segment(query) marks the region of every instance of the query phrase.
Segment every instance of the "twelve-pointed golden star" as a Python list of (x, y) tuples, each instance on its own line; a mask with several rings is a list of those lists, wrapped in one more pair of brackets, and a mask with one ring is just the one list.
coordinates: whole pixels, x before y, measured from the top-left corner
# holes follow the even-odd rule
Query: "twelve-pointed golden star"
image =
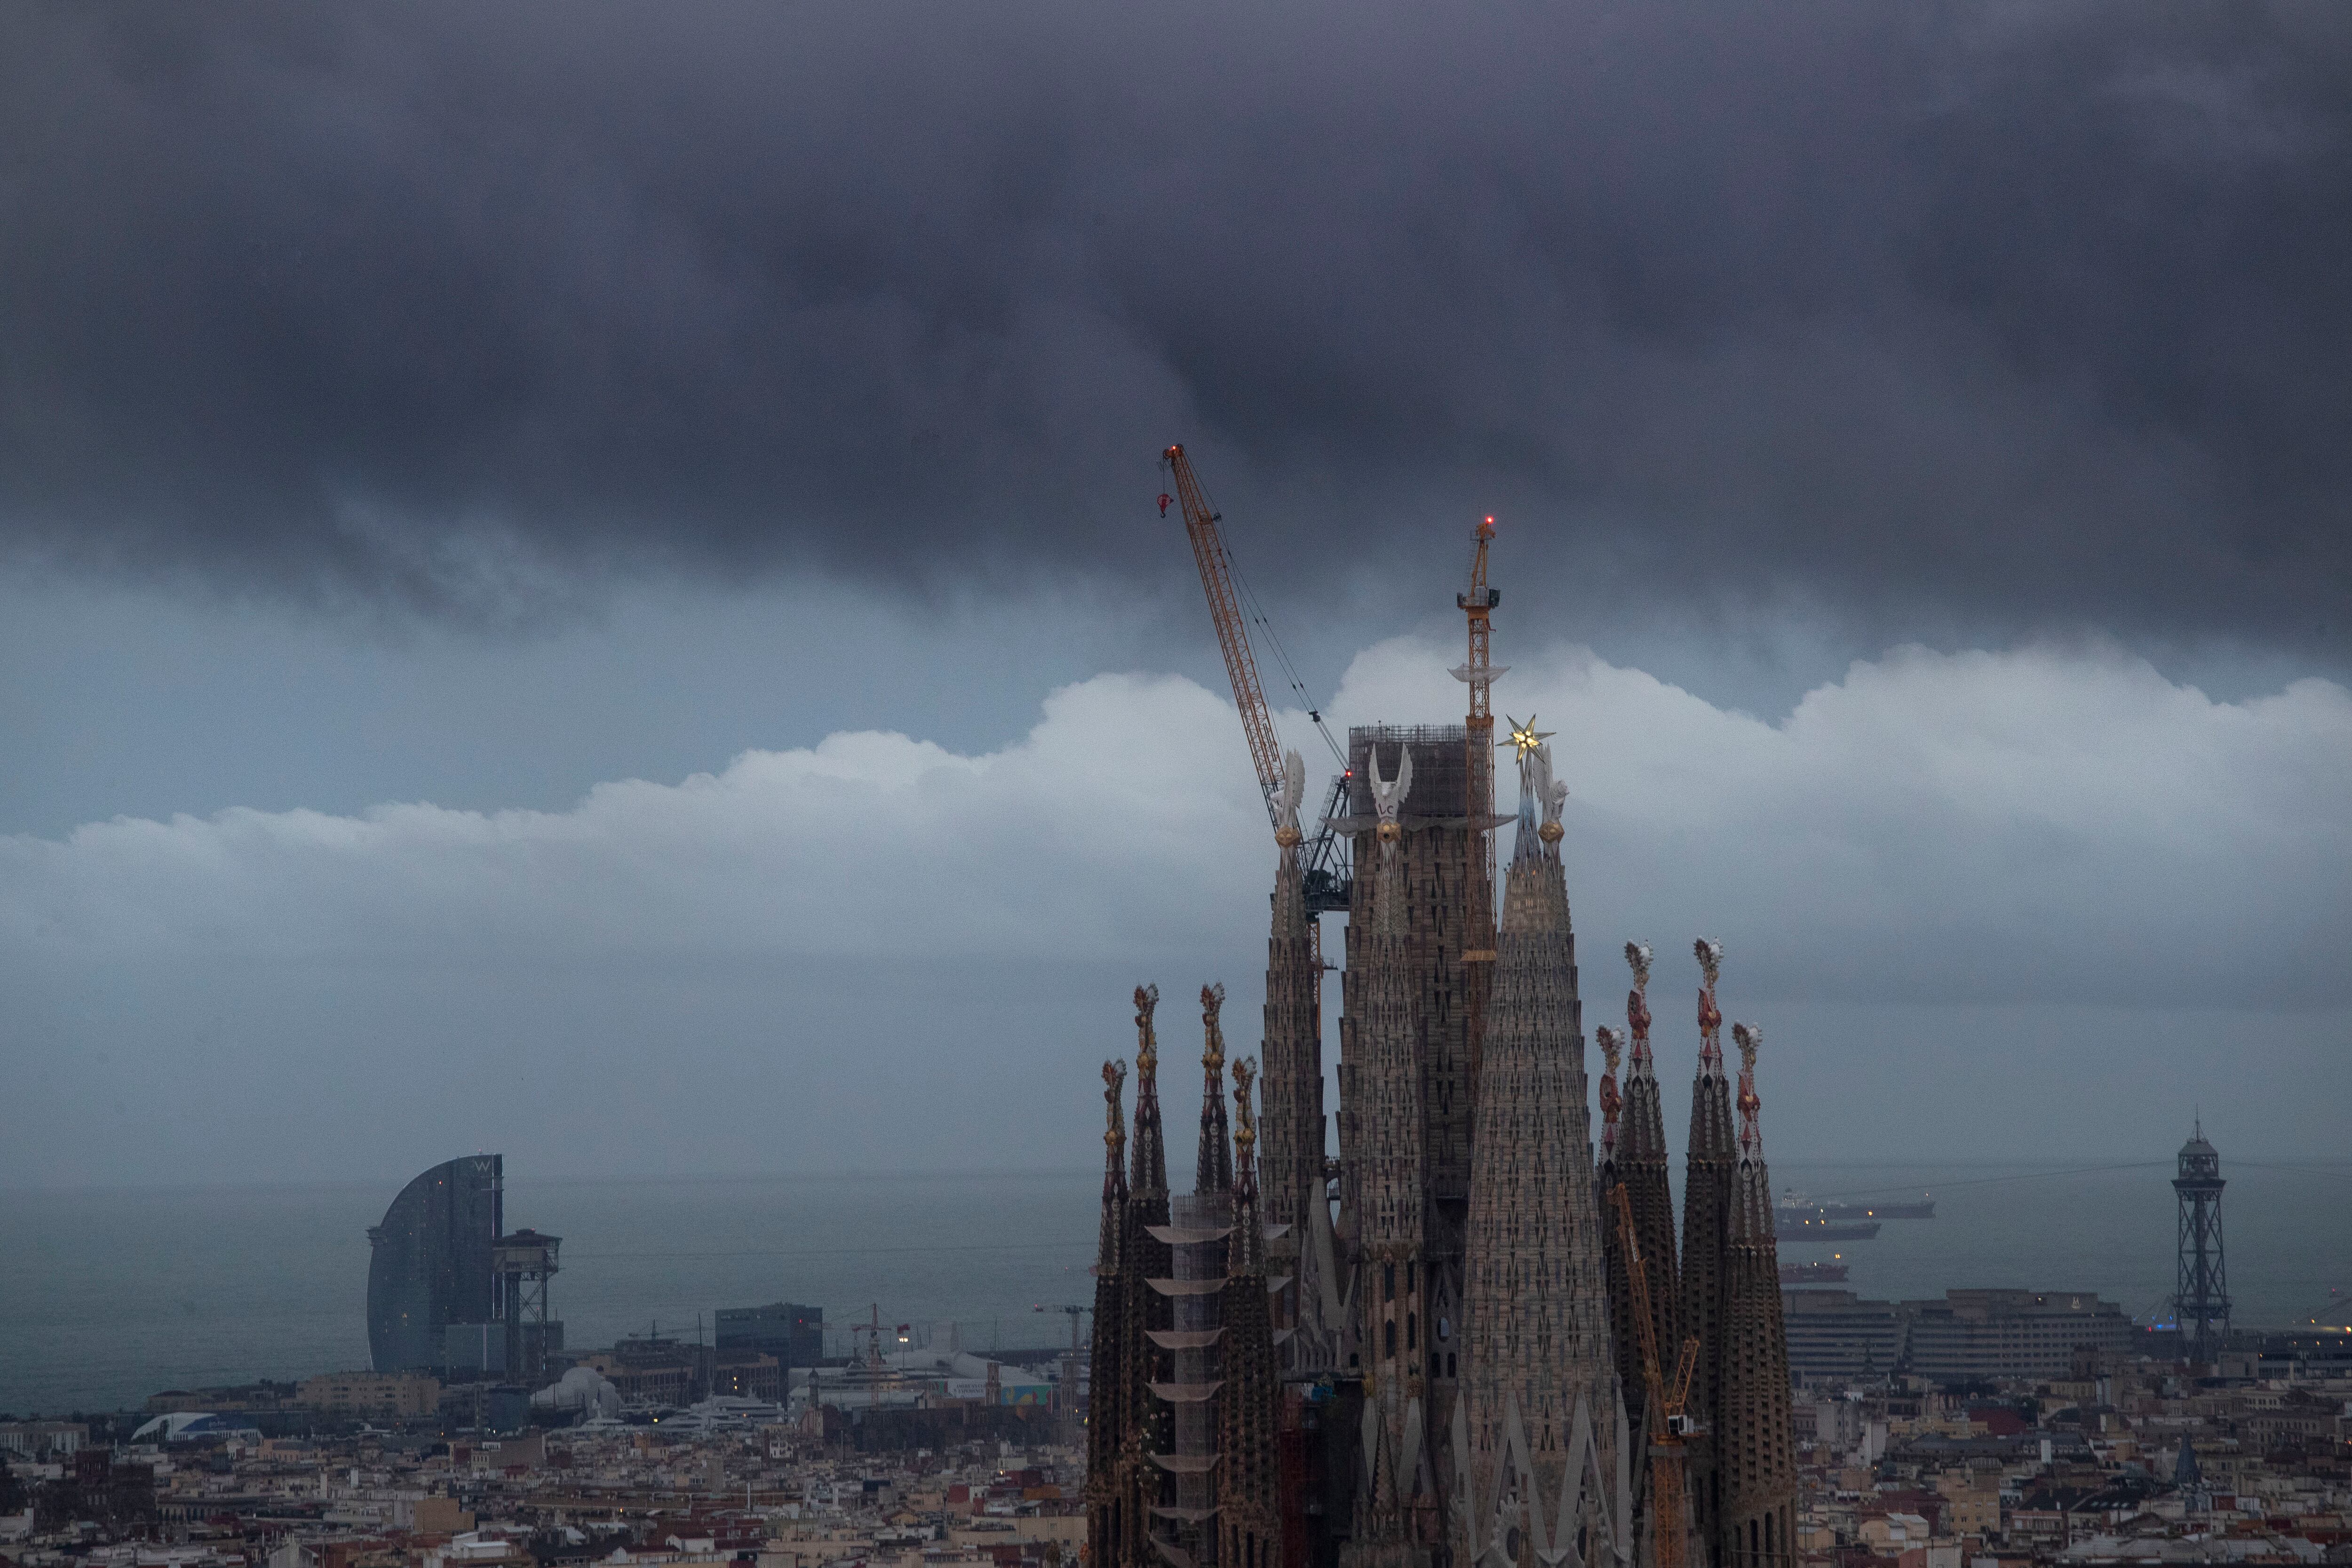
[(1531, 713), (1529, 720), (1523, 724), (1518, 721), (1507, 715), (1507, 721), (1510, 727), (1507, 742), (1517, 747), (1517, 755), (1522, 758), (1557, 732), (1549, 731), (1538, 731), (1534, 729), (1536, 717)]

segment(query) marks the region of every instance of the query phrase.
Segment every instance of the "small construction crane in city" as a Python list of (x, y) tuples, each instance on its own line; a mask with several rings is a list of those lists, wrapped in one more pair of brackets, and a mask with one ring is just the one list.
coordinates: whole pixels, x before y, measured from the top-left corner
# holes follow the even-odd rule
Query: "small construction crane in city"
[(1045, 1305), (1037, 1303), (1033, 1309), (1037, 1313), (1055, 1312), (1068, 1315), (1071, 1324), (1071, 1346), (1062, 1360), (1062, 1375), (1054, 1395), (1056, 1411), (1065, 1414), (1076, 1411), (1079, 1382), (1078, 1368), (1082, 1347), (1082, 1321), (1090, 1309), (1077, 1304)]
[[(1171, 471), (1174, 494), (1162, 493), (1159, 499), (1162, 516), (1172, 502), (1180, 508), (1209, 604), (1233, 691), (1271, 821), (1276, 827), (1275, 799), (1283, 779), (1281, 748), (1262, 686), (1232, 563), (1218, 527), (1223, 516), (1211, 506), (1181, 443), (1165, 449), (1161, 459)], [(1333, 820), (1342, 815), (1349, 773), (1346, 753), (1332, 736), (1318, 708), (1304, 702), (1304, 689), (1293, 671), (1291, 680), (1310, 720), (1340, 765), (1317, 829), (1301, 852), (1302, 880), (1309, 916), (1348, 909), (1351, 886)]]
[(1615, 1208), (1627, 1262), (1632, 1311), (1640, 1340), (1646, 1394), (1643, 1428), (1650, 1435), (1648, 1452), (1655, 1568), (1684, 1568), (1688, 1528), (1685, 1500), (1685, 1447), (1687, 1437), (1704, 1429), (1685, 1413), (1699, 1348), (1696, 1336), (1684, 1341), (1670, 1389), (1663, 1373), (1644, 1262), (1639, 1249), (1631, 1202), (1622, 1183), (1612, 1186), (1609, 1198)]

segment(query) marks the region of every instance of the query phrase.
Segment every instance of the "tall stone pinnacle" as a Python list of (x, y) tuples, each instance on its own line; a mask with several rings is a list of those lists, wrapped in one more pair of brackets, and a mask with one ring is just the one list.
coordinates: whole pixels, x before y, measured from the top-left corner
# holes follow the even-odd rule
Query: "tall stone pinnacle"
[[(1344, 1312), (1341, 1279), (1326, 1194), (1324, 1086), (1318, 952), (1304, 898), (1299, 832), (1287, 820), (1276, 835), (1279, 856), (1273, 897), (1265, 984), (1261, 1120), (1257, 1162), (1265, 1222), (1276, 1234), (1269, 1245), (1273, 1271), (1290, 1278), (1277, 1303), (1279, 1325), (1292, 1330), (1280, 1348), (1286, 1373), (1328, 1372), (1338, 1364), (1338, 1336)], [(1304, 782), (1304, 765), (1293, 751), (1285, 759), (1288, 776)]]
[(1234, 1064), (1234, 1228), (1227, 1250), (1228, 1272), (1221, 1316), (1223, 1388), (1220, 1395), (1219, 1526), (1223, 1537), (1218, 1563), (1230, 1568), (1283, 1568), (1279, 1442), (1280, 1373), (1276, 1363), (1256, 1161), (1257, 1122), (1249, 1099), (1255, 1070), (1247, 1059)]
[(1375, 747), (1370, 780), (1379, 818), (1371, 931), (1350, 952), (1364, 973), (1355, 1002), (1353, 1081), (1360, 1096), (1358, 1204), (1357, 1351), (1364, 1380), (1363, 1475), (1360, 1478), (1355, 1528), (1345, 1560), (1354, 1568), (1387, 1568), (1435, 1531), (1433, 1486), (1427, 1464), (1425, 1393), (1427, 1379), (1425, 1115), (1402, 866), (1401, 811), (1412, 784), (1411, 746), (1400, 745), (1396, 776), (1383, 779)]
[(1559, 847), (1564, 789), (1553, 781), (1548, 746), (1522, 750), (1520, 827), (1508, 871), (1475, 1107), (1460, 1394), (1454, 1416), (1456, 1479), (1453, 1549), (1455, 1563), (1552, 1564), (1581, 1548), (1586, 1563), (1630, 1562), (1624, 1435), (1610, 1329), (1572, 928)]
[(1122, 1497), (1133, 1481), (1121, 1474), (1121, 1442), (1131, 1423), (1125, 1403), (1131, 1392), (1124, 1272), (1129, 1191), (1124, 1164), (1125, 1139), (1120, 1100), (1127, 1072), (1125, 1062), (1105, 1062), (1102, 1068), (1106, 1101), (1105, 1166), (1094, 1305), (1095, 1331), (1090, 1374), (1092, 1394), (1087, 1428), (1087, 1465), (1085, 1492), (1090, 1563), (1108, 1565), (1121, 1562)]
[(1157, 1089), (1158, 1055), (1154, 1017), (1159, 994), (1157, 985), (1137, 986), (1134, 996), (1139, 1040), (1135, 1071), (1137, 1079), (1130, 1192), (1140, 1200), (1156, 1194), (1163, 1203), (1169, 1190), (1161, 1114)]
[(1701, 1342), (1687, 1410), (1706, 1426), (1687, 1447), (1686, 1474), (1693, 1532), (1706, 1552), (1706, 1563), (1720, 1567), (1720, 1532), (1724, 1479), (1715, 1464), (1716, 1441), (1720, 1432), (1720, 1392), (1728, 1243), (1738, 1163), (1730, 1100), (1719, 1039), (1722, 1017), (1714, 994), (1722, 959), (1721, 944), (1701, 938), (1693, 946), (1703, 974), (1697, 1011), (1702, 1043), (1693, 1088), (1684, 1202), (1681, 1332)]
[(1738, 1082), (1738, 1154), (1727, 1258), (1719, 1404), (1715, 1458), (1723, 1489), (1720, 1561), (1729, 1568), (1777, 1568), (1792, 1555), (1796, 1468), (1791, 1399), (1769, 1173), (1760, 1138), (1760, 1100), (1755, 1089), (1755, 1064), (1762, 1032), (1742, 1023), (1733, 1029), (1743, 1059)]
[[(1679, 1356), (1682, 1339), (1675, 1204), (1670, 1185), (1670, 1153), (1664, 1131), (1662, 1101), (1651, 1041), (1652, 1016), (1645, 999), (1653, 956), (1648, 946), (1629, 941), (1623, 949), (1634, 982), (1627, 995), (1626, 1013), (1630, 1041), (1617, 1153), (1617, 1171), (1633, 1209), (1635, 1235), (1648, 1279), (1654, 1332), (1667, 1372)], [(1645, 1392), (1632, 1324), (1619, 1323), (1620, 1370), (1627, 1393), (1629, 1415), (1639, 1417)]]
[(1170, 1503), (1171, 1479), (1153, 1456), (1174, 1451), (1174, 1421), (1150, 1385), (1167, 1379), (1171, 1357), (1157, 1337), (1175, 1328), (1171, 1300), (1148, 1284), (1172, 1273), (1171, 1247), (1163, 1237), (1170, 1224), (1170, 1199), (1156, 1074), (1159, 1058), (1154, 1019), (1159, 995), (1157, 985), (1144, 985), (1134, 991), (1138, 1039), (1128, 1215), (1122, 1244), (1122, 1343), (1127, 1352), (1121, 1399), (1129, 1415), (1120, 1438), (1118, 1521), (1123, 1568), (1144, 1568), (1160, 1561), (1150, 1535), (1155, 1510)]
[(1223, 1098), (1225, 1051), (1220, 1015), (1226, 993), (1222, 984), (1204, 984), (1200, 993), (1203, 1026), (1203, 1052), (1201, 1059), (1204, 1076), (1199, 1143), (1196, 1157), (1195, 1194), (1229, 1193), (1234, 1185), (1233, 1159)]

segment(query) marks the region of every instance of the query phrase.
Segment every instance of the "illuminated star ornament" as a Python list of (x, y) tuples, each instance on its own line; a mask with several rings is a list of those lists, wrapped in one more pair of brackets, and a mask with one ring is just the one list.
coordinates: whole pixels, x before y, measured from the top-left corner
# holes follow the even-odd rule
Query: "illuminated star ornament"
[(1518, 721), (1507, 715), (1507, 721), (1510, 727), (1507, 742), (1517, 748), (1517, 756), (1523, 758), (1553, 735), (1554, 731), (1538, 731), (1534, 728), (1535, 717), (1532, 713), (1530, 719), (1523, 724)]

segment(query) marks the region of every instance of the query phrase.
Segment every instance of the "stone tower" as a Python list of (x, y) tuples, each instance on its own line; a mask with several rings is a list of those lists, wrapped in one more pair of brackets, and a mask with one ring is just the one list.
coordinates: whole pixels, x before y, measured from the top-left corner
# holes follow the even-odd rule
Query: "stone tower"
[(1234, 1176), (1229, 1130), (1223, 1099), (1225, 1057), (1221, 1016), (1225, 992), (1222, 984), (1203, 984), (1200, 994), (1203, 1026), (1203, 1100), (1196, 1159), (1196, 1194), (1223, 1196), (1233, 1190)]
[(1683, 1219), (1681, 1333), (1700, 1342), (1687, 1411), (1706, 1427), (1689, 1443), (1686, 1472), (1693, 1532), (1712, 1568), (1723, 1568), (1719, 1549), (1723, 1481), (1713, 1462), (1720, 1429), (1720, 1384), (1725, 1277), (1738, 1161), (1728, 1088), (1720, 1045), (1721, 1016), (1714, 995), (1722, 955), (1721, 944), (1701, 938), (1694, 945), (1703, 975), (1697, 1007), (1701, 1044), (1691, 1109)]
[(1342, 1289), (1327, 1194), (1324, 1084), (1320, 1042), (1318, 961), (1303, 891), (1297, 810), (1304, 797), (1305, 764), (1296, 751), (1284, 753), (1285, 784), (1277, 804), (1279, 859), (1273, 898), (1266, 976), (1263, 1047), (1263, 1106), (1256, 1160), (1273, 1273), (1289, 1278), (1275, 1304), (1277, 1326), (1290, 1331), (1280, 1348), (1285, 1371), (1295, 1376), (1327, 1372), (1339, 1364), (1338, 1339), (1344, 1319)]
[(1281, 1373), (1276, 1364), (1269, 1303), (1266, 1243), (1261, 1208), (1256, 1161), (1257, 1122), (1250, 1100), (1255, 1070), (1246, 1059), (1234, 1066), (1234, 1110), (1233, 1218), (1223, 1310), (1220, 1464), (1217, 1471), (1223, 1568), (1283, 1568), (1279, 1436)]
[(1554, 786), (1548, 748), (1534, 743), (1520, 751), (1521, 820), (1508, 875), (1475, 1100), (1473, 1178), (1468, 1211), (1460, 1396), (1454, 1410), (1454, 1560), (1486, 1567), (1631, 1561), (1626, 1441), (1611, 1342), (1571, 922), (1559, 850), (1564, 786)]
[(1604, 1068), (1598, 1093), (1602, 1121), (1595, 1184), (1603, 1267), (1612, 1343), (1612, 1358), (1629, 1404), (1638, 1396), (1642, 1375), (1638, 1337), (1631, 1330), (1632, 1296), (1629, 1262), (1612, 1194), (1622, 1184), (1619, 1150), (1622, 1101), (1618, 1073), (1622, 1060), (1623, 1036), (1608, 1025), (1598, 1026), (1594, 1035), (1602, 1053)]
[(1166, 1379), (1169, 1361), (1162, 1337), (1175, 1329), (1171, 1298), (1155, 1284), (1173, 1275), (1172, 1251), (1165, 1237), (1171, 1214), (1160, 1108), (1157, 1091), (1156, 986), (1139, 986), (1134, 993), (1138, 1045), (1126, 1231), (1121, 1259), (1123, 1343), (1128, 1352), (1121, 1399), (1126, 1427), (1120, 1437), (1122, 1568), (1148, 1568), (1160, 1561), (1150, 1539), (1156, 1510), (1174, 1504), (1159, 1456), (1173, 1453), (1173, 1424), (1151, 1385)]
[(1349, 1359), (1363, 1378), (1362, 1458), (1352, 1534), (1344, 1561), (1370, 1568), (1403, 1568), (1425, 1553), (1438, 1525), (1433, 1476), (1427, 1449), (1428, 1342), (1426, 1247), (1429, 1218), (1424, 1089), (1416, 978), (1409, 935), (1402, 806), (1412, 787), (1414, 762), (1410, 747), (1399, 746), (1393, 777), (1384, 777), (1377, 750), (1371, 754), (1368, 778), (1378, 819), (1369, 923), (1360, 931), (1351, 924), (1347, 1092), (1353, 1100), (1354, 1347)]
[[(1628, 942), (1623, 949), (1634, 980), (1625, 1004), (1630, 1044), (1616, 1157), (1618, 1173), (1633, 1209), (1636, 1237), (1649, 1282), (1654, 1330), (1661, 1356), (1669, 1373), (1682, 1342), (1675, 1212), (1660, 1091), (1651, 1044), (1651, 1016), (1645, 1001), (1653, 954), (1647, 945)], [(1636, 1344), (1630, 1323), (1618, 1323), (1621, 1380), (1625, 1387), (1629, 1415), (1639, 1419), (1643, 1393)]]
[(1150, 1233), (1169, 1248), (1170, 1270), (1145, 1284), (1169, 1302), (1170, 1326), (1148, 1336), (1166, 1353), (1167, 1377), (1150, 1384), (1150, 1394), (1163, 1408), (1172, 1439), (1154, 1458), (1168, 1474), (1172, 1498), (1155, 1511), (1154, 1547), (1160, 1559), (1172, 1564), (1213, 1568), (1219, 1563), (1223, 1309), (1227, 1289), (1232, 1218), (1232, 1163), (1224, 1106), (1224, 1063), (1220, 1016), (1224, 990), (1213, 984), (1202, 987), (1204, 1095), (1194, 1190), (1170, 1199), (1170, 1222)]
[(1105, 1163), (1094, 1301), (1095, 1333), (1090, 1363), (1086, 1500), (1089, 1563), (1099, 1568), (1118, 1568), (1127, 1563), (1126, 1510), (1131, 1500), (1121, 1446), (1132, 1424), (1125, 1404), (1130, 1391), (1129, 1364), (1135, 1358), (1127, 1340), (1130, 1321), (1125, 1308), (1124, 1264), (1129, 1210), (1121, 1099), (1127, 1070), (1124, 1062), (1105, 1062), (1102, 1068), (1106, 1101)]
[(1750, 1025), (1735, 1025), (1734, 1038), (1743, 1058), (1738, 1087), (1738, 1152), (1726, 1270), (1714, 1458), (1723, 1496), (1718, 1555), (1727, 1568), (1772, 1568), (1791, 1560), (1796, 1468), (1790, 1387), (1769, 1172), (1763, 1155), (1754, 1069), (1761, 1032)]

